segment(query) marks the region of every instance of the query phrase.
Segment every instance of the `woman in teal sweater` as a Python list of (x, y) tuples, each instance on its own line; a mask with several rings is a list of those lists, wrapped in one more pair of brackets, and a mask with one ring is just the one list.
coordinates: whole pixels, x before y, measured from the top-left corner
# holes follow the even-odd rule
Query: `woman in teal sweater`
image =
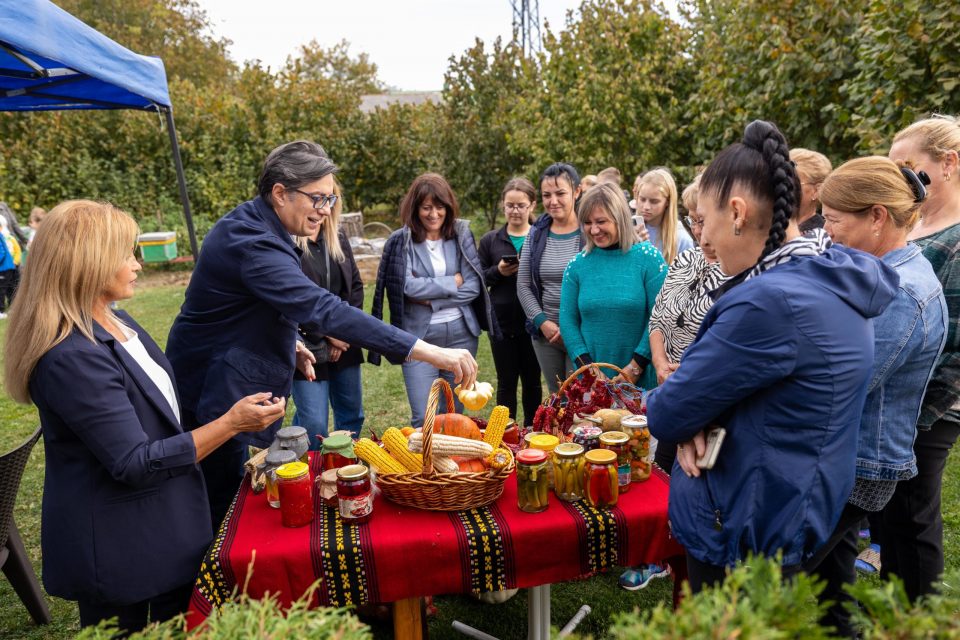
[(618, 365), (624, 370), (623, 379), (646, 389), (654, 388), (657, 383), (656, 370), (650, 365), (651, 353), (649, 343), (648, 323), (656, 297), (667, 274), (667, 266), (660, 252), (648, 242), (635, 244), (630, 211), (623, 193), (613, 185), (603, 184), (590, 189), (579, 204), (578, 216), (585, 238), (585, 247), (567, 266), (563, 279), (560, 309), (560, 329), (568, 352), (579, 367), (594, 361)]

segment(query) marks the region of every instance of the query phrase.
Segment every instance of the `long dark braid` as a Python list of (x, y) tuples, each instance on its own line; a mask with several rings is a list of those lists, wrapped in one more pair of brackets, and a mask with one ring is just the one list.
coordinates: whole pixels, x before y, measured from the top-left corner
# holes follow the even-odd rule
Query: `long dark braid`
[(775, 125), (767, 121), (757, 120), (750, 123), (745, 129), (743, 141), (744, 145), (761, 153), (764, 162), (769, 169), (770, 185), (773, 197), (773, 210), (772, 221), (768, 237), (760, 260), (783, 245), (789, 222), (797, 210), (799, 202), (798, 194), (800, 190), (799, 179), (794, 166), (789, 157), (789, 149), (786, 139)]

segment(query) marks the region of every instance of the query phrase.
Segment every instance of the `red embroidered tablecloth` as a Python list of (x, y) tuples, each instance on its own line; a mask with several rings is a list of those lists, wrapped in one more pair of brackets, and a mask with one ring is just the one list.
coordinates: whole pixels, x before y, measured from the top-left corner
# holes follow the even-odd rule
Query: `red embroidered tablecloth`
[[(534, 515), (518, 510), (515, 475), (507, 480), (502, 497), (488, 507), (456, 513), (425, 511), (402, 507), (378, 496), (371, 521), (361, 525), (344, 524), (334, 509), (324, 506), (317, 497), (316, 514), (312, 525), (294, 529), (281, 527), (279, 510), (269, 507), (265, 493), (254, 494), (245, 481), (201, 567), (187, 620), (193, 628), (230, 597), (236, 585), (245, 585), (252, 598), (274, 592), (285, 607), (302, 595), (319, 577), (323, 581), (315, 604), (338, 606), (371, 602), (389, 602), (420, 596), (488, 591), (561, 582), (616, 566), (632, 566), (682, 555), (684, 550), (669, 534), (667, 519), (668, 481), (656, 467), (649, 481), (633, 484), (613, 510), (597, 510), (582, 503), (568, 504), (551, 495), (549, 509)], [(252, 576), (247, 575), (253, 558)]]

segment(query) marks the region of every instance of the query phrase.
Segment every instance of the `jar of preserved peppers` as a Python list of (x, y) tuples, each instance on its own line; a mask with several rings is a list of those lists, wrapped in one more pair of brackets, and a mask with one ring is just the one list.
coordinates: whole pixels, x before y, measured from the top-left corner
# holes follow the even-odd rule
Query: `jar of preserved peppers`
[(295, 452), (288, 450), (279, 450), (275, 451), (269, 451), (265, 459), (264, 471), (266, 484), (266, 491), (268, 503), (272, 508), (280, 508), (280, 501), (279, 497), (276, 472), (279, 467), (285, 464), (297, 461), (297, 456)]
[(290, 426), (278, 430), (276, 436), (277, 449), (284, 450), (290, 450), (295, 452), (299, 461), (305, 464), (309, 464), (308, 452), (310, 444), (307, 432), (303, 427), (297, 426)]
[(583, 498), (582, 479), (584, 467), (584, 448), (580, 445), (572, 442), (557, 445), (554, 451), (553, 465), (554, 489), (558, 498), (568, 502), (575, 502)]
[(599, 438), (603, 431), (601, 427), (588, 423), (582, 423), (581, 425), (574, 428), (572, 432), (573, 439), (572, 441), (583, 446), (586, 451), (599, 448)]
[(556, 447), (559, 443), (559, 437), (549, 434), (540, 434), (530, 439), (530, 448), (546, 451), (548, 464), (547, 471), (549, 488), (553, 489), (555, 485), (554, 478), (554, 468), (552, 463), (554, 457), (553, 453)]
[(337, 469), (352, 465), (357, 463), (357, 459), (353, 446), (353, 440), (349, 434), (339, 433), (330, 435), (323, 440), (321, 448), (321, 466), (323, 470)]
[(309, 524), (313, 517), (312, 483), (310, 478), (308, 465), (299, 461), (282, 465), (276, 472), (278, 480), (281, 517), (282, 526), (295, 528)]
[(341, 519), (356, 524), (367, 522), (371, 517), (373, 509), (373, 499), (369, 471), (364, 465), (354, 464), (337, 469), (337, 491), (339, 506), (339, 512)]
[(547, 470), (550, 465), (547, 460), (547, 453), (542, 450), (529, 448), (521, 451), (516, 455), (517, 469), (517, 484), (518, 508), (524, 512), (535, 513), (546, 510), (549, 505), (549, 490)]
[(617, 456), (613, 451), (605, 449), (596, 449), (584, 453), (583, 488), (584, 499), (587, 503), (597, 508), (610, 508), (617, 504), (619, 493), (619, 484), (617, 466)]
[(629, 438), (626, 433), (618, 431), (609, 431), (600, 435), (600, 445), (602, 449), (610, 450), (615, 453), (617, 460), (617, 470), (619, 478), (619, 492), (624, 493), (628, 491), (631, 482), (630, 469), (630, 453), (628, 444)]
[(632, 415), (621, 418), (621, 430), (628, 435), (628, 447), (630, 454), (630, 474), (632, 482), (639, 482), (647, 480), (651, 475), (650, 452), (650, 434), (645, 416), (639, 415)]

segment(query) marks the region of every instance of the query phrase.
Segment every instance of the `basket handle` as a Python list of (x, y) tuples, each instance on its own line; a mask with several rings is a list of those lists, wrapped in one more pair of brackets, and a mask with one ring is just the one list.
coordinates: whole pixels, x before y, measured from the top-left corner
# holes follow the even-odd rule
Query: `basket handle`
[(448, 382), (442, 378), (438, 378), (433, 381), (430, 390), (421, 431), (422, 438), (423, 476), (434, 476), (432, 449), (432, 438), (434, 431), (434, 424), (441, 390), (444, 394), (446, 399), (447, 413), (455, 413), (455, 407), (452, 390)]
[(589, 369), (594, 368), (598, 369), (601, 367), (615, 369), (620, 374), (625, 374), (624, 370), (617, 366), (609, 363), (590, 363), (575, 370), (561, 385), (557, 392), (558, 397), (563, 395), (567, 386), (582, 373)]

